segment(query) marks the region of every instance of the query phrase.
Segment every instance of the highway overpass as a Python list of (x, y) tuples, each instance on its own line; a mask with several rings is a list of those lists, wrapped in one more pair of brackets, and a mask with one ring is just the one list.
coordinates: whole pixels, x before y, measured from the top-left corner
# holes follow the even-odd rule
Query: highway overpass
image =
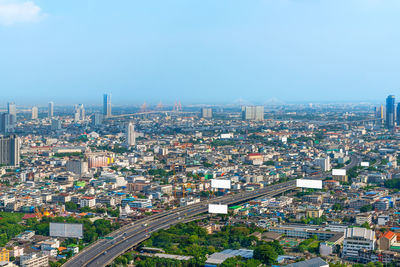
[(86, 267), (94, 267), (105, 266), (111, 263), (114, 259), (128, 250), (144, 241), (149, 237), (151, 233), (162, 229), (166, 229), (173, 225), (178, 223), (191, 221), (201, 214), (208, 212), (208, 204), (225, 204), (230, 205), (239, 203), (265, 196), (272, 197), (296, 188), (295, 180), (273, 185), (260, 189), (254, 191), (238, 193), (210, 199), (199, 203), (162, 212), (136, 221), (129, 225), (119, 229), (110, 234), (114, 239), (102, 239), (97, 241), (73, 257), (62, 266), (68, 267), (75, 267), (79, 266)]

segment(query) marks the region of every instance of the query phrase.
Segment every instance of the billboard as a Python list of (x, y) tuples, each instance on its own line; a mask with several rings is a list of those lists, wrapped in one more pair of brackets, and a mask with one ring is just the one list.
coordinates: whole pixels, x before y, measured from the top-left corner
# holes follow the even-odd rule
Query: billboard
[(50, 225), (50, 236), (55, 237), (79, 238), (83, 238), (83, 225), (81, 224), (67, 223), (55, 223), (51, 222)]
[(318, 180), (302, 179), (296, 179), (296, 187), (305, 188), (322, 189), (322, 180)]
[(361, 162), (361, 166), (364, 167), (369, 167), (369, 162)]
[(225, 189), (230, 189), (231, 187), (231, 181), (229, 180), (216, 179), (212, 179), (211, 182), (211, 186), (212, 188)]
[(346, 174), (346, 170), (344, 169), (332, 169), (332, 175), (337, 176), (345, 176)]
[(226, 205), (213, 204), (209, 204), (208, 207), (208, 211), (209, 213), (218, 214), (228, 214), (228, 206)]

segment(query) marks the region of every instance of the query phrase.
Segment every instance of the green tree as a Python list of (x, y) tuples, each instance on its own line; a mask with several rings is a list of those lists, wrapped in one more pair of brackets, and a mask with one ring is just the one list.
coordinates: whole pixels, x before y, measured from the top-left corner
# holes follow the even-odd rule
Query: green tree
[(360, 226), (367, 229), (370, 229), (370, 224), (369, 226), (368, 222), (365, 222)]
[(278, 255), (279, 254), (275, 251), (274, 247), (268, 244), (264, 244), (257, 246), (254, 251), (254, 259), (259, 260), (265, 264), (270, 265), (271, 265), (276, 262)]
[(74, 211), (78, 210), (78, 205), (76, 203), (72, 202), (66, 202), (65, 205), (65, 209), (68, 211)]
[(343, 210), (343, 206), (339, 203), (335, 203), (332, 207), (332, 209), (336, 211)]
[(373, 208), (371, 204), (367, 204), (369, 205), (366, 205), (360, 208), (360, 212), (368, 212), (372, 210)]

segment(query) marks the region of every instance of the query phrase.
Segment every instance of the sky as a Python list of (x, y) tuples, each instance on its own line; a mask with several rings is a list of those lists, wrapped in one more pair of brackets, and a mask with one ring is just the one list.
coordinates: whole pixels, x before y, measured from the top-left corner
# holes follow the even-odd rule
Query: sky
[(400, 93), (400, 1), (396, 0), (141, 0), (0, 0), (0, 78), (1, 105), (13, 100), (18, 105), (43, 105), (50, 101), (60, 104), (102, 104), (102, 93), (111, 93), (114, 105), (156, 104), (161, 101), (166, 104), (179, 101), (183, 104), (210, 103), (237, 103), (244, 100), (253, 103), (267, 103), (272, 100), (288, 103), (295, 102), (355, 102), (362, 101), (383, 102), (387, 95)]

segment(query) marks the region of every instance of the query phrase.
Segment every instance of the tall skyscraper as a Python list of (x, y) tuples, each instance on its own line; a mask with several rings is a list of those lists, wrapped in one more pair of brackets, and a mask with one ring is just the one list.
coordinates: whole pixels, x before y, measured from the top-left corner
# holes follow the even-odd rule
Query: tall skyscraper
[(10, 116), (10, 123), (11, 125), (15, 125), (17, 121), (17, 112), (15, 103), (11, 102), (10, 101), (7, 105), (7, 109), (8, 113)]
[(386, 100), (386, 127), (389, 129), (393, 129), (395, 125), (395, 96), (393, 95), (389, 95)]
[(212, 108), (202, 108), (201, 111), (202, 118), (208, 118), (206, 119), (212, 118)]
[(15, 135), (11, 135), (6, 137), (4, 136), (0, 136), (0, 164), (8, 166), (19, 166), (20, 158), (20, 143), (19, 138)]
[(8, 113), (1, 113), (0, 116), (0, 133), (5, 134), (12, 132), (14, 126), (15, 125), (11, 124), (12, 119), (11, 117), (13, 116)]
[(76, 122), (80, 121), (83, 121), (85, 118), (85, 110), (83, 104), (77, 104), (79, 105), (75, 105), (74, 121)]
[(93, 126), (96, 126), (101, 125), (103, 122), (103, 116), (104, 118), (103, 114), (99, 113), (95, 113), (92, 115), (91, 122)]
[(400, 126), (400, 101), (397, 105), (396, 114), (396, 121), (398, 126)]
[(31, 110), (32, 114), (32, 120), (38, 119), (38, 108), (35, 106), (31, 108), (33, 109)]
[(129, 147), (135, 146), (136, 144), (136, 139), (135, 128), (133, 122), (129, 122), (127, 129), (126, 136), (126, 145)]
[(54, 115), (54, 102), (49, 102), (48, 107), (48, 118), (52, 118)]
[(242, 116), (243, 120), (248, 120), (263, 121), (264, 119), (264, 106), (243, 106), (242, 109)]
[(111, 100), (111, 94), (104, 94), (103, 97), (103, 115), (106, 117), (110, 117), (112, 115)]

